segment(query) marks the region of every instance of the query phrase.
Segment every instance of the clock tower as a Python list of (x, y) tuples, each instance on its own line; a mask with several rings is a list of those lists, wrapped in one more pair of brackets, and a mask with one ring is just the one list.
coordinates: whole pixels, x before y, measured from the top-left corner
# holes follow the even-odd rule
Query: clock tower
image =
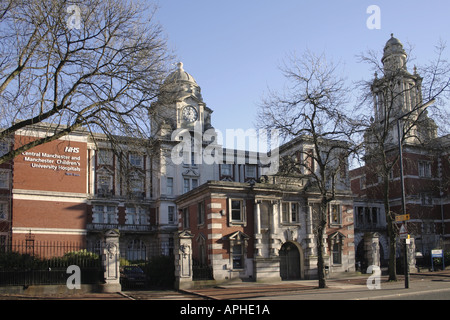
[(386, 43), (381, 61), (383, 65), (383, 76), (379, 79), (377, 72), (371, 86), (373, 97), (374, 114), (372, 127), (366, 136), (368, 144), (373, 143), (374, 132), (382, 133), (385, 128), (385, 124), (389, 123), (389, 130), (386, 131), (386, 137), (385, 141), (386, 147), (396, 147), (399, 139), (396, 124), (396, 119), (401, 118), (408, 123), (414, 123), (409, 126), (408, 131), (404, 138), (404, 143), (419, 144), (437, 137), (437, 127), (434, 121), (428, 117), (427, 111), (422, 108), (424, 102), (422, 96), (422, 80), (415, 67), (412, 75), (407, 69), (407, 54), (401, 42), (391, 34), (391, 38)]
[[(178, 228), (178, 210), (175, 202), (178, 196), (191, 190), (210, 180), (218, 180), (218, 166), (204, 164), (202, 154), (207, 142), (203, 142), (203, 136), (206, 130), (213, 129), (211, 125), (211, 116), (212, 110), (207, 107), (203, 100), (200, 87), (192, 76), (184, 70), (181, 61), (175, 69), (163, 82), (158, 96), (158, 100), (151, 105), (150, 113), (152, 136), (158, 143), (152, 151), (151, 170), (151, 185), (154, 202), (155, 218), (158, 228), (158, 242), (169, 248), (173, 242), (173, 234)], [(193, 143), (188, 146), (192, 149), (186, 151), (187, 147), (184, 143), (187, 139), (189, 134)], [(182, 162), (178, 161), (181, 154)]]
[(164, 82), (161, 90), (161, 94), (158, 101), (152, 105), (152, 134), (160, 138), (169, 138), (174, 130), (181, 129), (188, 129), (189, 131), (200, 130), (201, 133), (211, 128), (211, 116), (212, 110), (207, 107), (203, 100), (200, 87), (192, 76), (184, 70), (183, 63), (179, 62), (176, 70), (169, 75)]

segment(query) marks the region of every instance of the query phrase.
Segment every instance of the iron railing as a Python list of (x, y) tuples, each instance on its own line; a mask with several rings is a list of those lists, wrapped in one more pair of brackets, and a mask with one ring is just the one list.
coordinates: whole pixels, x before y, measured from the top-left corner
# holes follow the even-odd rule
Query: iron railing
[(199, 263), (198, 261), (194, 260), (193, 262), (192, 269), (193, 275), (192, 273), (193, 279), (194, 281), (205, 280), (214, 280), (212, 267), (206, 264)]
[(84, 245), (76, 243), (28, 241), (13, 242), (0, 247), (0, 286), (17, 285), (27, 286), (32, 285), (66, 284), (68, 278), (72, 273), (68, 273), (68, 266), (75, 265), (80, 268), (81, 284), (94, 284), (103, 281), (103, 274), (101, 260), (101, 256), (93, 252), (99, 252), (98, 248), (90, 250)]
[(101, 231), (111, 229), (118, 229), (119, 231), (132, 232), (148, 232), (156, 229), (156, 227), (148, 224), (129, 224), (107, 223), (88, 223), (86, 227), (88, 231)]

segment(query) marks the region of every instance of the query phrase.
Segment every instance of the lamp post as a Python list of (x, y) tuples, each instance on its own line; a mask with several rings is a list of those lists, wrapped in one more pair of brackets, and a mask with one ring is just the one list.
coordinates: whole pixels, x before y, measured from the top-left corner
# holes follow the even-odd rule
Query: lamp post
[[(427, 107), (435, 102), (435, 99), (433, 99), (421, 106), (404, 114), (397, 119), (398, 140), (399, 158), (401, 190), (401, 194), (402, 214), (405, 215), (406, 213), (405, 189), (404, 184), (403, 159), (402, 152), (402, 141), (403, 139), (401, 134), (400, 125), (400, 120), (408, 116), (412, 113), (422, 108), (426, 109)], [(407, 239), (404, 239), (404, 262), (405, 284), (405, 288), (409, 288), (409, 271), (408, 252)], [(405, 227), (407, 231), (407, 223), (405, 220)]]

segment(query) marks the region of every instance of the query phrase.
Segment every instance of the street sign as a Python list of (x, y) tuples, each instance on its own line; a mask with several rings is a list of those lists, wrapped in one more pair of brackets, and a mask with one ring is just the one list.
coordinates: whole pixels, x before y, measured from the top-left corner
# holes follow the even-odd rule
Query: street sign
[(442, 258), (442, 269), (445, 270), (445, 263), (444, 254), (442, 249), (435, 249), (431, 250), (431, 259), (432, 271), (434, 271), (434, 258)]
[(396, 215), (395, 217), (395, 221), (398, 222), (410, 220), (410, 216), (409, 214), (406, 214), (402, 215)]
[(442, 258), (443, 256), (443, 250), (441, 249), (435, 249), (431, 250), (432, 259), (433, 258)]

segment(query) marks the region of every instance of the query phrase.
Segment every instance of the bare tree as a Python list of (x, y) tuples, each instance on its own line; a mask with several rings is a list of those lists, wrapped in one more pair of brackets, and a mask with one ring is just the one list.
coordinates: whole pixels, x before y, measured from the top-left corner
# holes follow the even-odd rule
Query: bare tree
[(17, 155), (33, 147), (59, 138), (81, 128), (106, 134), (112, 143), (120, 136), (149, 138), (150, 134), (149, 110), (151, 102), (157, 97), (161, 83), (165, 79), (169, 57), (160, 26), (153, 21), (154, 7), (138, 1), (114, 0), (89, 0), (85, 1), (51, 0), (47, 1), (33, 0), (28, 1), (11, 0), (2, 2), (0, 9), (0, 141), (6, 141), (22, 130), (40, 123), (49, 123), (45, 137), (21, 143), (0, 157), (0, 163), (11, 161)]
[[(444, 58), (445, 44), (441, 42), (437, 49), (437, 59), (422, 67), (414, 67), (413, 73), (409, 73), (406, 66), (409, 60), (411, 50), (406, 51), (401, 43), (392, 36), (386, 45), (382, 59), (377, 53), (372, 51), (359, 55), (360, 62), (367, 62), (375, 73), (375, 79), (358, 84), (362, 90), (361, 103), (356, 106), (359, 111), (361, 124), (366, 126), (364, 137), (364, 156), (366, 180), (367, 184), (381, 186), (389, 243), (389, 281), (396, 281), (396, 241), (397, 227), (395, 223), (395, 213), (391, 210), (390, 197), (390, 179), (394, 170), (399, 168), (398, 163), (399, 158), (398, 143), (409, 145), (423, 145), (436, 137), (438, 126), (428, 115), (429, 111), (433, 114), (440, 115), (441, 129), (445, 128), (448, 120), (448, 112), (442, 107), (449, 96), (450, 82), (450, 64)], [(399, 135), (397, 131), (397, 119), (401, 126)], [(431, 106), (429, 102), (435, 102)]]
[(289, 82), (287, 89), (282, 93), (271, 91), (268, 97), (264, 99), (259, 109), (257, 117), (259, 127), (266, 129), (278, 129), (284, 139), (301, 139), (308, 147), (298, 150), (293, 150), (294, 154), (285, 154), (281, 151), (280, 175), (293, 174), (302, 179), (307, 179), (309, 187), (306, 194), (317, 201), (314, 211), (314, 229), (317, 247), (319, 288), (326, 288), (324, 253), (325, 255), (324, 239), (327, 229), (327, 216), (329, 203), (335, 199), (337, 193), (342, 187), (338, 181), (339, 173), (348, 170), (348, 156), (354, 150), (351, 146), (351, 136), (356, 127), (345, 113), (348, 102), (348, 89), (345, 85), (345, 80), (337, 75), (338, 71), (338, 66), (327, 61), (324, 55), (317, 56), (310, 52), (306, 52), (301, 57), (291, 56), (282, 69), (283, 74)]

